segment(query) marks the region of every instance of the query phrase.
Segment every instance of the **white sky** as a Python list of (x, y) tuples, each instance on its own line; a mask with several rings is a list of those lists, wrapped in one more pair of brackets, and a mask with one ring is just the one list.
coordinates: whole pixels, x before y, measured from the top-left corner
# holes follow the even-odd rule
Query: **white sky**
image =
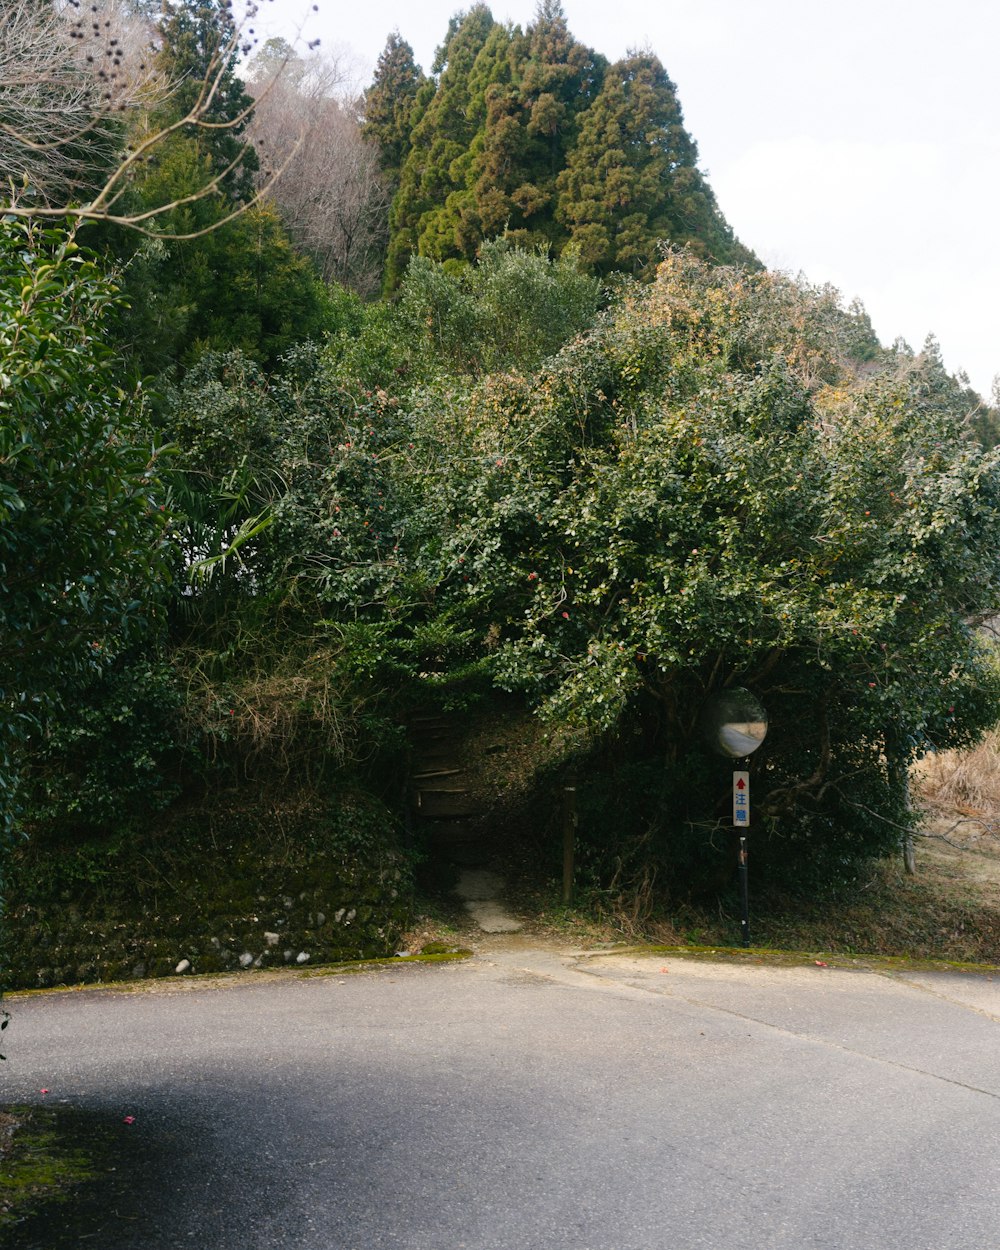
[[(902, 335), (917, 350), (931, 331), (939, 338), (948, 369), (966, 371), (973, 385), (987, 397), (1000, 366), (1000, 330), (995, 303), (1000, 286), (1000, 2), (996, 0), (627, 0), (562, 0), (574, 36), (614, 61), (632, 47), (651, 47), (676, 85), (686, 121), (723, 212), (736, 232), (767, 264), (838, 286), (846, 300), (861, 298), (883, 343)], [(305, 38), (321, 38), (323, 50), (355, 58), (359, 85), (365, 86), (389, 33), (397, 27), (427, 71), (453, 12), (470, 5), (459, 0), (371, 0), (353, 5), (337, 0), (300, 0), (269, 0), (257, 32), (293, 35), (298, 18), (306, 14)], [(489, 5), (496, 19), (528, 25), (536, 0), (496, 0)]]

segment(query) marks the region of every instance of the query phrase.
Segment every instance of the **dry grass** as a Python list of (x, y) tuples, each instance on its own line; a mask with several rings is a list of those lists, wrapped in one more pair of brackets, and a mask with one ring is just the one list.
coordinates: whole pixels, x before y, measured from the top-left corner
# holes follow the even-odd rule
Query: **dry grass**
[(975, 747), (962, 751), (949, 751), (928, 757), (918, 765), (913, 774), (913, 793), (924, 812), (923, 830), (924, 857), (946, 891), (959, 881), (976, 893), (986, 906), (1000, 907), (1000, 727), (990, 732)]
[(292, 650), (269, 668), (248, 665), (248, 671), (221, 683), (196, 652), (179, 653), (179, 669), (186, 675), (188, 716), (193, 730), (215, 747), (226, 741), (236, 741), (248, 758), (268, 758), (287, 771), (301, 764), (303, 757), (313, 753), (319, 740), (331, 757), (344, 764), (357, 748), (354, 708), (344, 696), (345, 683), (337, 652), (321, 649), (302, 654)]
[(926, 757), (916, 768), (914, 774), (915, 789), (926, 803), (943, 810), (952, 809), (964, 814), (994, 821), (1000, 813), (1000, 726), (991, 731), (973, 748), (963, 751), (948, 751)]

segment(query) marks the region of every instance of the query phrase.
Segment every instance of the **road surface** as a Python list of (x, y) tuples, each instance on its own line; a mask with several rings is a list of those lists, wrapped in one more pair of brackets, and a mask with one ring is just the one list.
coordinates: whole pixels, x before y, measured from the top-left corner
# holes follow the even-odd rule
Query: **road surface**
[(48, 1101), (114, 1127), (115, 1170), (53, 1220), (16, 1229), (5, 1243), (20, 1250), (68, 1246), (106, 1250), (637, 1250), (987, 1250), (1000, 1242), (1000, 980), (957, 974), (879, 974), (817, 967), (775, 968), (623, 954), (579, 956), (511, 937), (462, 964), (404, 965), (347, 977), (282, 975), (164, 984), (142, 993), (94, 990), (12, 999), (3, 1100)]

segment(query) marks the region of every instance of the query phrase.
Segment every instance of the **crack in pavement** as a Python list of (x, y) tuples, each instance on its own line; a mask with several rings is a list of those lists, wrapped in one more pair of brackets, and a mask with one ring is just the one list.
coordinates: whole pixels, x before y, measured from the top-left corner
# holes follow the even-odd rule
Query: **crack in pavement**
[[(666, 985), (653, 987), (631, 980), (614, 981), (599, 971), (583, 967), (584, 961), (602, 958), (603, 952), (567, 952), (562, 958), (545, 953), (528, 963), (524, 962), (524, 951), (510, 952), (511, 958), (502, 958), (508, 952), (493, 952), (489, 960), (497, 966), (516, 969), (573, 988), (597, 989), (627, 997), (648, 998), (665, 998), (752, 1024), (793, 1040), (804, 1041), (881, 1065), (1000, 1101), (1000, 1092), (981, 1087), (897, 1060), (890, 1059), (822, 1036), (789, 1028), (741, 1011), (680, 993)], [(928, 993), (953, 1005), (997, 1021), (991, 1014), (928, 989)], [(876, 974), (915, 989), (925, 988), (903, 978)], [(566, 963), (567, 959), (574, 961), (572, 967)]]
[(996, 1023), (1000, 1023), (1000, 1016), (950, 995), (942, 993), (931, 986), (911, 979), (905, 975), (894, 972), (884, 971), (879, 974), (891, 980), (896, 981), (918, 991), (929, 995), (939, 1000), (990, 1020)]

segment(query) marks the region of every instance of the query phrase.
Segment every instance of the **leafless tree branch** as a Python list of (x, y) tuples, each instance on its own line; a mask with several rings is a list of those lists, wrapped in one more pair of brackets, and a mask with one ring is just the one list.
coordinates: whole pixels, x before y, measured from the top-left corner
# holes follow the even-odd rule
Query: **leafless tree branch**
[[(113, 123), (142, 112), (147, 116), (178, 85), (165, 83), (155, 69), (156, 31), (152, 24), (133, 17), (122, 0), (65, 0), (55, 6), (46, 0), (2, 0), (0, 7), (0, 175), (9, 191), (0, 208), (7, 215), (24, 218), (112, 223), (151, 237), (181, 240), (197, 238), (229, 222), (265, 197), (272, 183), (297, 156), (302, 136), (284, 145), (282, 166), (268, 171), (254, 196), (203, 229), (183, 233), (155, 227), (178, 208), (219, 194), (226, 179), (241, 163), (252, 139), (224, 170), (210, 174), (193, 193), (135, 212), (115, 212), (132, 177), (173, 134), (228, 131), (240, 135), (252, 119), (253, 105), (231, 118), (218, 121), (211, 114), (234, 56), (249, 49), (246, 23), (256, 16), (259, 5), (249, 0), (243, 20), (213, 54), (192, 105), (182, 117), (164, 126), (153, 126), (122, 155)], [(280, 81), (283, 66), (279, 63), (255, 104), (259, 106)]]
[(84, 17), (79, 1), (58, 6), (33, 0), (7, 0), (0, 8), (0, 169), (11, 193), (42, 207), (80, 191), (114, 160), (117, 139), (110, 122), (161, 97), (165, 89), (153, 66), (152, 27), (125, 12), (119, 0), (93, 0)]
[(377, 288), (381, 277), (383, 234), (390, 196), (380, 173), (377, 151), (362, 138), (354, 103), (337, 96), (345, 80), (340, 65), (323, 57), (291, 58), (287, 55), (277, 62), (281, 77), (275, 73), (275, 56), (259, 58), (251, 67), (249, 90), (257, 95), (254, 128), (261, 152), (292, 152), (279, 177), (261, 188), (275, 203), (291, 236), (314, 257), (324, 277), (352, 287), (366, 294)]

